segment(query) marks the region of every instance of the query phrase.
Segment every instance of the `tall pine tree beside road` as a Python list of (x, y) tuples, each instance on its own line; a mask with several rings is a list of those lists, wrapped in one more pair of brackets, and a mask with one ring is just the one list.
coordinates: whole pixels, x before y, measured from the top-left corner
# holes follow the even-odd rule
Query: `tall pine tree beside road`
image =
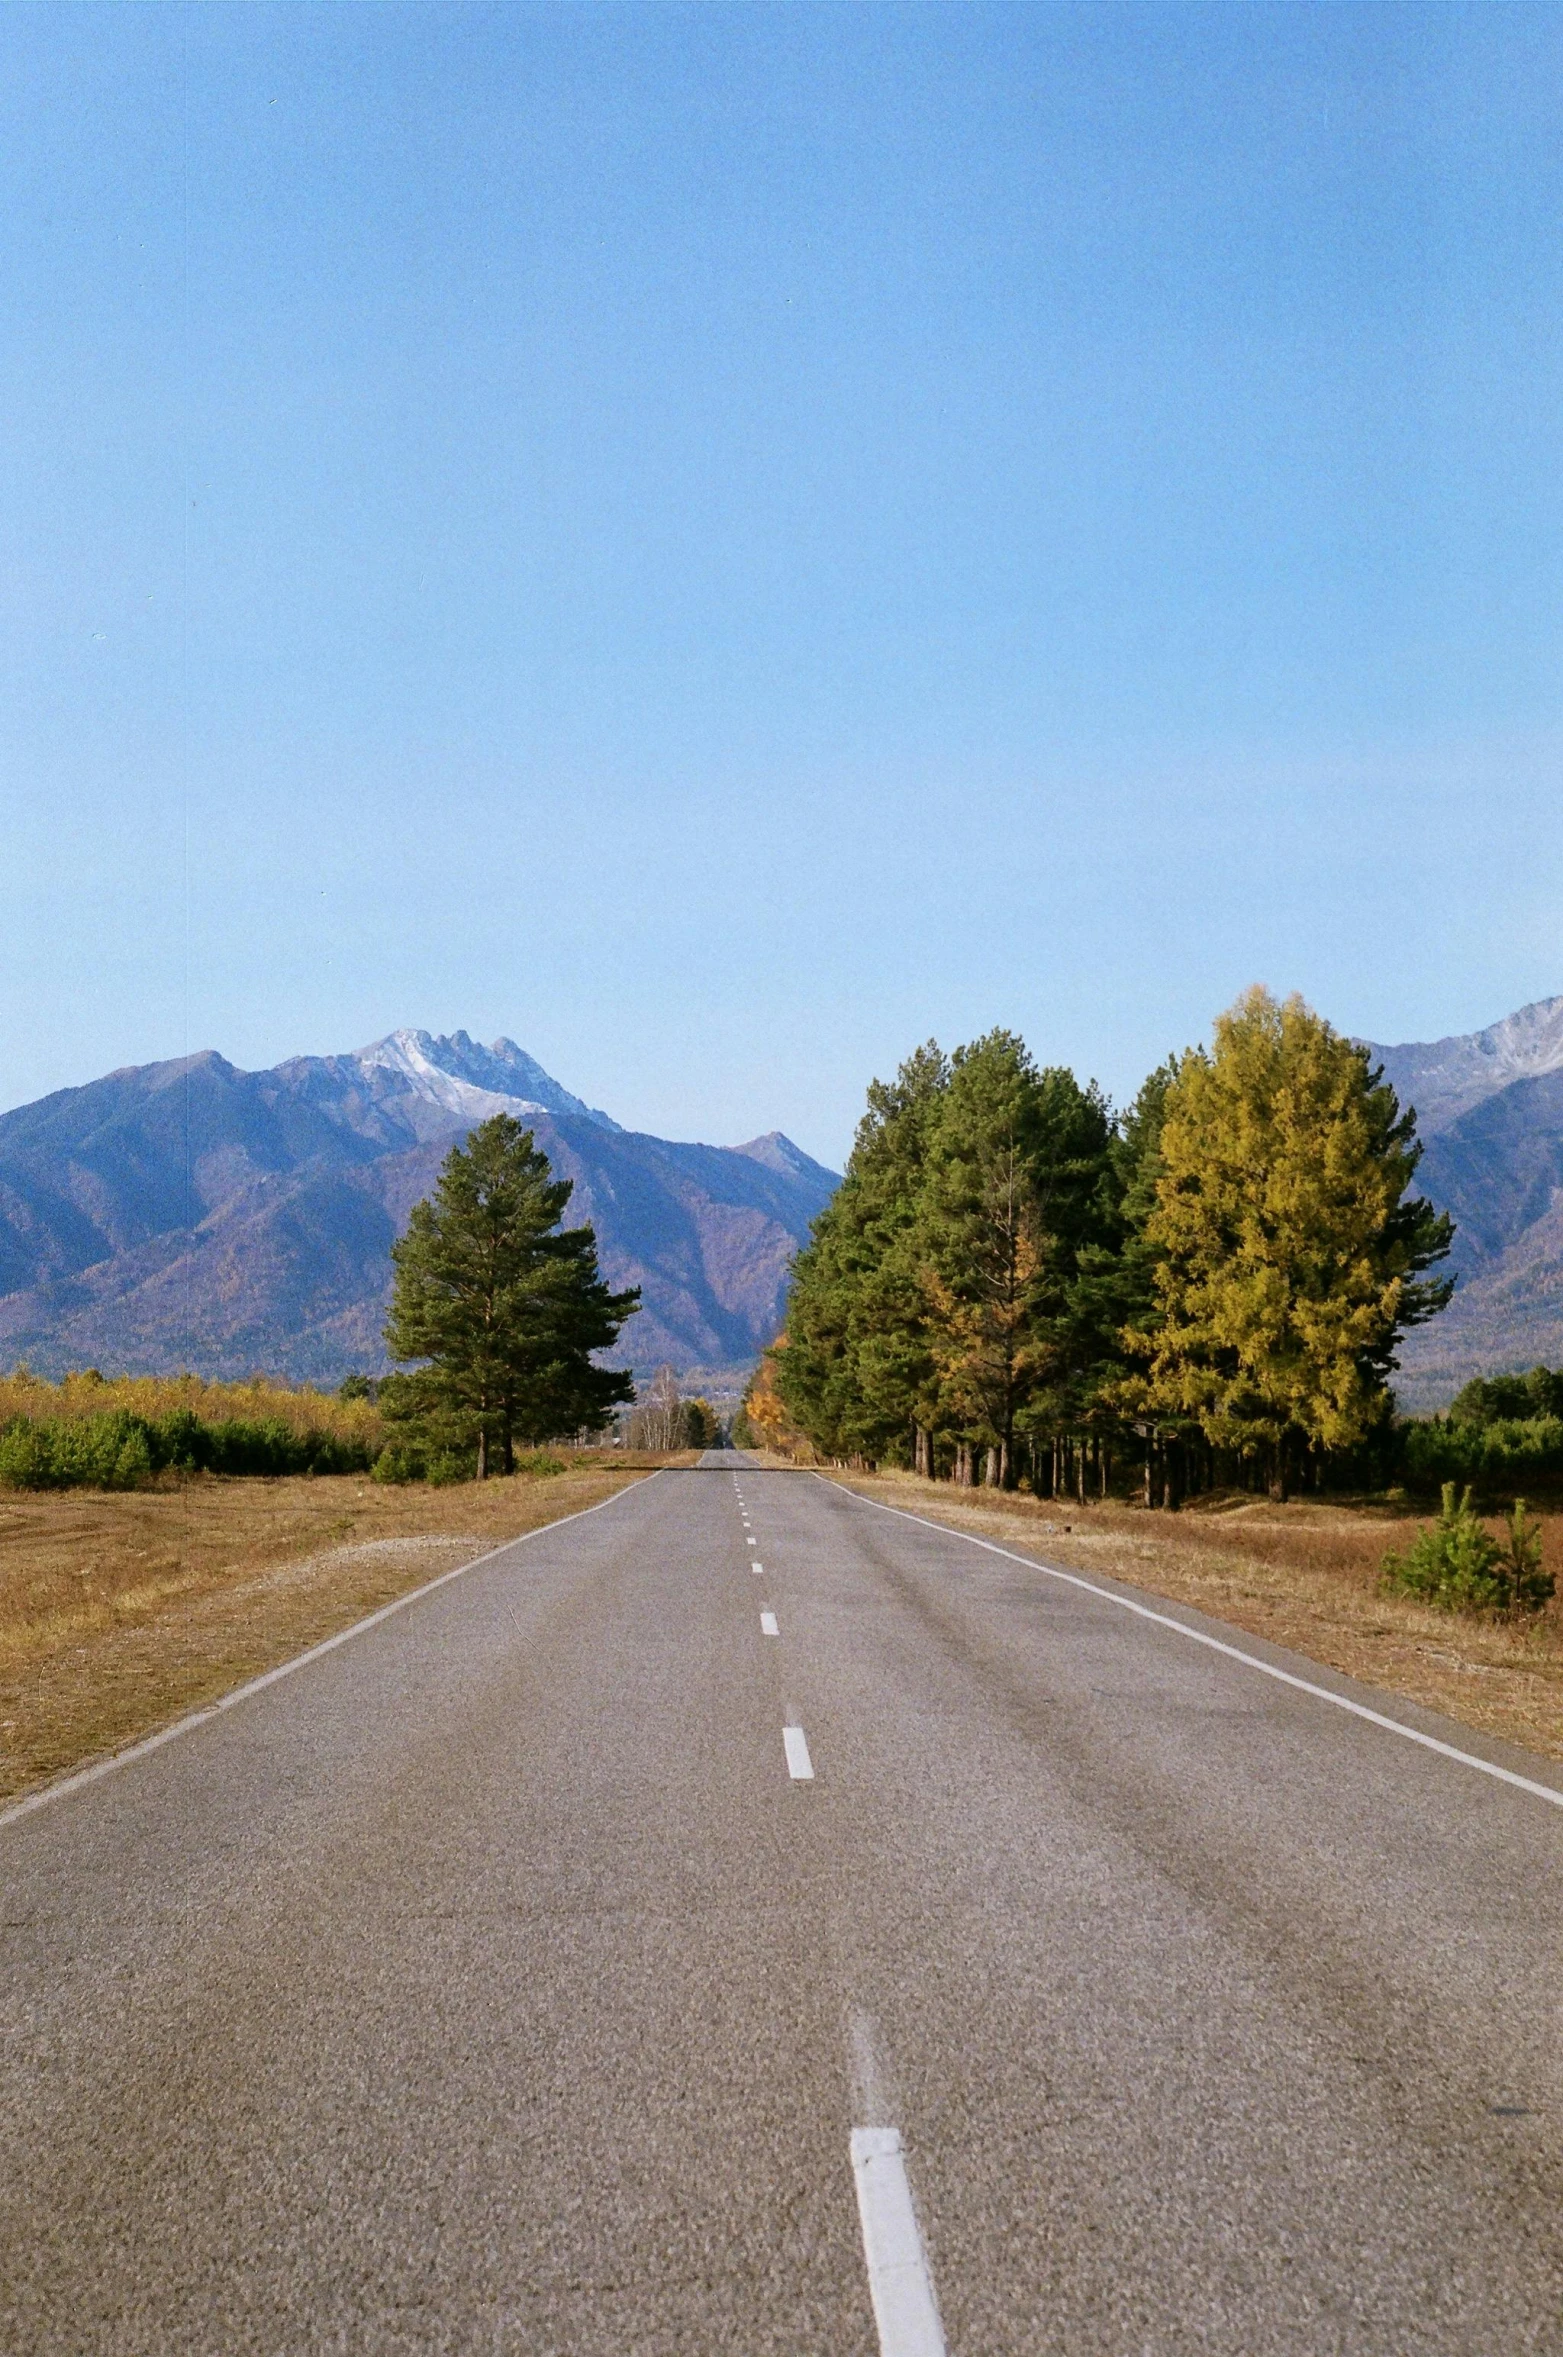
[(513, 1469), (514, 1444), (600, 1426), (611, 1407), (635, 1396), (628, 1375), (594, 1366), (591, 1354), (611, 1346), (640, 1301), (638, 1289), (613, 1293), (599, 1276), (593, 1230), (558, 1228), (574, 1183), (555, 1179), (532, 1134), (507, 1114), (480, 1125), (446, 1157), (433, 1194), (414, 1206), (406, 1233), (392, 1249), (396, 1280), (385, 1340), (394, 1359), (424, 1362), (401, 1385), (403, 1399), (439, 1446), (474, 1453), (476, 1477)]
[(1016, 1434), (1042, 1402), (1066, 1410), (1084, 1377), (1072, 1304), (1082, 1249), (1094, 1235), (1112, 1128), (1105, 1100), (1060, 1067), (1038, 1072), (1019, 1038), (997, 1031), (956, 1054), (931, 1135), (917, 1231), (931, 1352), (939, 1381), (941, 1420), (955, 1435), (963, 1471), (976, 1447), (991, 1453), (991, 1474), (1006, 1488), (1016, 1476)]
[(875, 1458), (897, 1452), (911, 1433), (914, 1457), (927, 1451), (927, 1430), (935, 1418), (936, 1386), (915, 1228), (930, 1135), (949, 1076), (946, 1059), (932, 1041), (909, 1056), (892, 1083), (873, 1082), (842, 1184), (815, 1223), (811, 1243), (797, 1259), (789, 1302), (788, 1348), (777, 1355), (772, 1372), (777, 1393), (785, 1407), (828, 1455)]

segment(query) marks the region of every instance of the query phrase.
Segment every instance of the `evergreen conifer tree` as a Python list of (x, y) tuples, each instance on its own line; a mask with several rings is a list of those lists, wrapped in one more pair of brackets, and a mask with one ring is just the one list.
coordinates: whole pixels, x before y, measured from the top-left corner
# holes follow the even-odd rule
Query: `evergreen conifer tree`
[(574, 1182), (555, 1179), (531, 1132), (503, 1113), (478, 1126), (445, 1159), (433, 1194), (414, 1206), (405, 1235), (391, 1248), (396, 1277), (385, 1340), (394, 1359), (424, 1362), (411, 1378), (399, 1379), (401, 1398), (438, 1446), (474, 1452), (476, 1476), (513, 1469), (514, 1445), (600, 1425), (610, 1407), (635, 1396), (628, 1375), (594, 1366), (592, 1354), (611, 1346), (641, 1298), (637, 1289), (613, 1293), (599, 1276), (592, 1228), (558, 1228)]
[(1112, 1121), (1104, 1098), (1061, 1067), (1038, 1071), (1020, 1039), (997, 1030), (956, 1055), (931, 1135), (918, 1229), (931, 1354), (939, 1375), (942, 1415), (964, 1452), (985, 1448), (1002, 1485), (1016, 1478), (1016, 1431), (1076, 1406), (1085, 1378), (1086, 1327), (1076, 1312), (1081, 1253), (1098, 1232)]

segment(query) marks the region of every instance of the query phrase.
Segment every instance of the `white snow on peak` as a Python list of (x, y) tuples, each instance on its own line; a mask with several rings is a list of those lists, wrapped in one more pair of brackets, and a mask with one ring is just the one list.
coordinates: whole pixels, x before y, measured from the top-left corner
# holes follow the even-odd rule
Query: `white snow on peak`
[(575, 1115), (612, 1130), (620, 1126), (565, 1089), (511, 1040), (501, 1039), (486, 1049), (462, 1031), (441, 1038), (419, 1029), (401, 1029), (357, 1052), (354, 1059), (364, 1070), (394, 1073), (414, 1096), (464, 1121), (475, 1123), (504, 1111), (519, 1117), (539, 1111)]
[(1531, 1004), (1481, 1031), (1428, 1042), (1385, 1047), (1367, 1043), (1401, 1100), (1416, 1105), (1419, 1133), (1425, 1137), (1447, 1127), (1475, 1105), (1517, 1081), (1537, 1078), (1563, 1069), (1563, 995)]

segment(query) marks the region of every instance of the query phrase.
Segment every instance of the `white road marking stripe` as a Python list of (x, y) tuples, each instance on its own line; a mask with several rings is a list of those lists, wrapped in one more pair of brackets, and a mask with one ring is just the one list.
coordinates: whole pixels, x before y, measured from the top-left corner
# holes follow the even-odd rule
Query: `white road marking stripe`
[[(132, 1745), (0, 1809), (0, 1829), (158, 1749), (354, 1639), (452, 1581), (465, 1576), (514, 1546), (562, 1528), (565, 1524), (602, 1510), (641, 1484), (637, 1481), (594, 1505), (545, 1524), (423, 1584), (311, 1648)], [(655, 1480), (663, 1469), (657, 1468), (645, 1478)]]
[(1363, 1704), (1289, 1672), (1163, 1613), (1106, 1589), (1092, 1581), (945, 1524), (847, 1491), (856, 1501), (961, 1540), (1073, 1586), (1287, 1685), (1444, 1757), (1563, 1809), (1563, 1792), (1440, 1740)]
[(757, 1560), (752, 1563), (750, 1568), (756, 1576), (763, 1576), (764, 1568), (762, 1563)]
[(767, 1636), (775, 1637), (779, 1635), (779, 1629), (776, 1615), (773, 1611), (765, 1610), (760, 1613), (761, 1633)]
[(800, 1726), (786, 1726), (783, 1731), (784, 1747), (789, 1774), (793, 1780), (813, 1780), (814, 1772), (804, 1731)]
[(945, 2357), (946, 2346), (912, 2200), (899, 2131), (892, 2127), (854, 2129), (850, 2143), (870, 2290), (882, 2357)]

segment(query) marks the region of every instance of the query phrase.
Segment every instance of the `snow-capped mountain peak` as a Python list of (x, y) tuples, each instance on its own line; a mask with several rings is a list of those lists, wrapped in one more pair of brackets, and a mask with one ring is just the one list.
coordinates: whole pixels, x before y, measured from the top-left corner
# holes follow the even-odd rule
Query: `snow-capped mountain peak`
[(399, 1029), (358, 1052), (354, 1060), (367, 1072), (394, 1074), (414, 1095), (474, 1124), (502, 1111), (518, 1115), (539, 1111), (578, 1116), (613, 1131), (621, 1126), (562, 1087), (526, 1052), (504, 1037), (486, 1048), (462, 1031), (439, 1037), (420, 1029)]

